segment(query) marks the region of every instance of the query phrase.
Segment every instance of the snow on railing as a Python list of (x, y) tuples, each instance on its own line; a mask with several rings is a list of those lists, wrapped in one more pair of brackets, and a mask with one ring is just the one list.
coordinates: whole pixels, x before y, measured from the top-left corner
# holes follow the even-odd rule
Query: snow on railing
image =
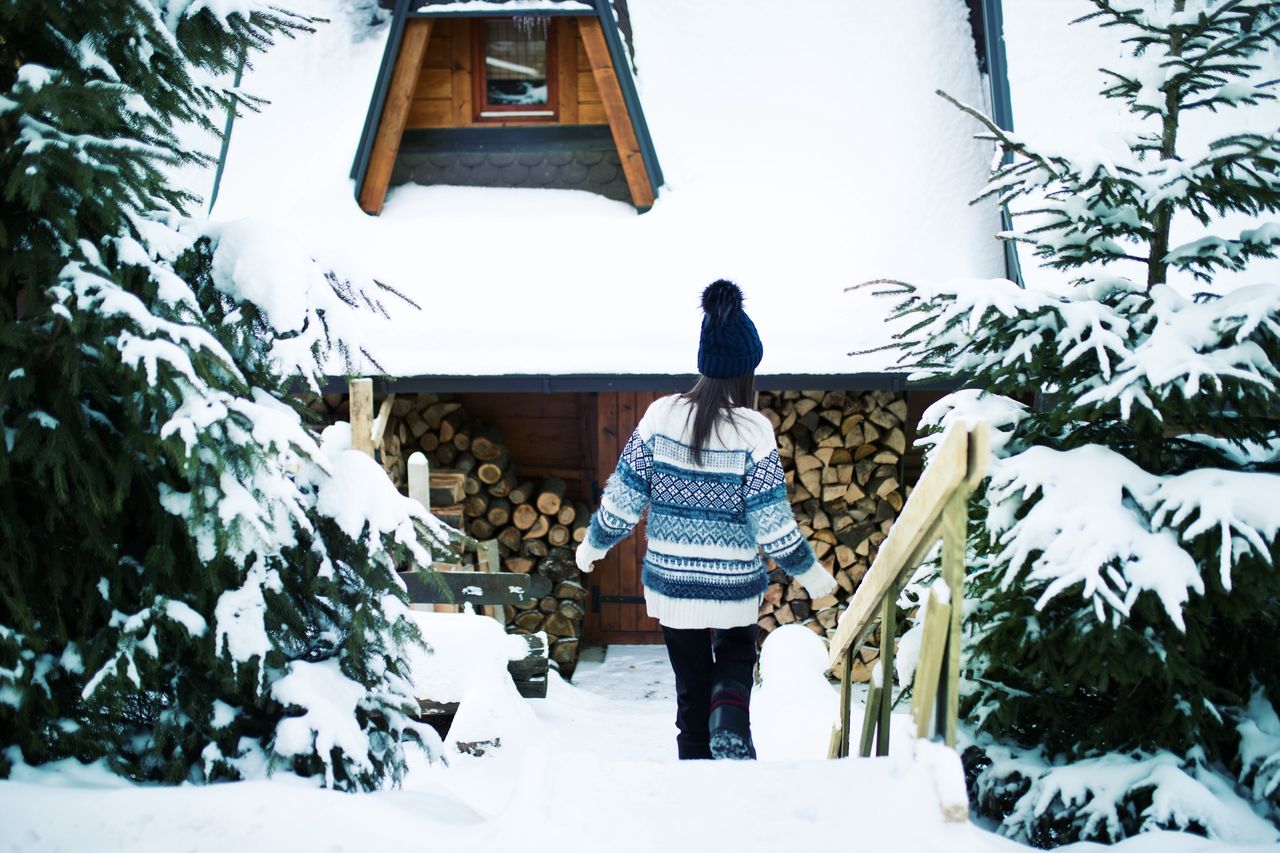
[(840, 716), (832, 732), (829, 757), (847, 757), (850, 751), (852, 668), (854, 658), (879, 621), (882, 646), (867, 698), (859, 754), (869, 757), (874, 740), (877, 755), (888, 755), (897, 595), (936, 543), (942, 539), (942, 584), (935, 585), (925, 606), (924, 634), (914, 680), (912, 709), (918, 738), (927, 738), (935, 731), (942, 733), (946, 744), (954, 748), (956, 737), (963, 587), (967, 532), (967, 504), (970, 491), (984, 475), (989, 455), (989, 434), (986, 422), (952, 424), (937, 445), (928, 464), (838, 623), (829, 647), (832, 669), (841, 673)]

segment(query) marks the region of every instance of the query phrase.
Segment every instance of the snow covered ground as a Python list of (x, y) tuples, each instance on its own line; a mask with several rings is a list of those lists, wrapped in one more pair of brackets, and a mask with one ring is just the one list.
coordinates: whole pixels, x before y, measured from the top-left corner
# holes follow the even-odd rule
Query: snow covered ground
[[(1027, 850), (972, 824), (944, 824), (939, 811), (934, 777), (927, 764), (913, 761), (904, 718), (899, 718), (891, 758), (835, 760), (791, 758), (753, 762), (677, 762), (674, 758), (674, 686), (662, 647), (609, 647), (602, 663), (583, 662), (571, 685), (554, 677), (546, 700), (525, 701), (529, 713), (523, 732), (502, 747), (480, 757), (452, 754), (447, 765), (418, 763), (403, 789), (364, 796), (319, 791), (283, 773), (269, 781), (177, 788), (137, 787), (95, 768), (21, 769), (12, 781), (0, 782), (0, 851), (236, 851), (371, 851), (375, 850), (490, 851), (526, 849), (531, 838), (565, 851), (772, 851), (792, 843), (841, 841), (856, 849), (945, 850), (962, 853)], [(1277, 848), (1236, 846), (1162, 832), (1117, 845), (1116, 853), (1230, 853)], [(786, 737), (781, 718), (761, 719), (760, 701), (769, 697), (768, 681), (756, 692), (756, 738), (762, 754)], [(1068, 851), (1103, 849), (1097, 845), (1073, 845)]]

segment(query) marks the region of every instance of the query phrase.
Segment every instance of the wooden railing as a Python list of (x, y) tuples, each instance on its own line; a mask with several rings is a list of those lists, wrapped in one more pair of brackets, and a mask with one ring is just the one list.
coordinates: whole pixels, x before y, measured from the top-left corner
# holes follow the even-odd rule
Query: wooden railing
[(942, 732), (948, 746), (955, 746), (961, 640), (961, 619), (969, 493), (986, 471), (989, 443), (986, 423), (954, 424), (945, 432), (924, 472), (847, 607), (830, 642), (831, 669), (841, 673), (840, 716), (831, 734), (829, 757), (849, 756), (853, 660), (879, 621), (881, 627), (879, 657), (868, 694), (859, 753), (869, 757), (874, 743), (876, 754), (887, 755), (893, 694), (894, 638), (898, 595), (932, 547), (942, 539), (942, 587), (932, 589), (925, 610), (924, 634), (914, 679), (912, 712), (918, 737)]

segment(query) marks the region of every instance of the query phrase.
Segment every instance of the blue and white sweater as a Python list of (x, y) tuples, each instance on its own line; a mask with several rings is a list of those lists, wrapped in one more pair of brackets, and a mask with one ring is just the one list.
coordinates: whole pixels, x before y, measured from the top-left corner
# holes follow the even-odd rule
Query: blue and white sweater
[(735, 408), (732, 422), (718, 425), (702, 454), (702, 465), (694, 464), (690, 443), (692, 428), (691, 405), (678, 395), (658, 399), (648, 409), (625, 446), (580, 549), (587, 561), (595, 561), (631, 532), (647, 508), (647, 548), (642, 575), (648, 614), (671, 628), (726, 628), (754, 624), (768, 581), (759, 550), (802, 583), (814, 598), (832, 593), (836, 585), (830, 574), (821, 566), (794, 522), (772, 425), (760, 414), (749, 409)]

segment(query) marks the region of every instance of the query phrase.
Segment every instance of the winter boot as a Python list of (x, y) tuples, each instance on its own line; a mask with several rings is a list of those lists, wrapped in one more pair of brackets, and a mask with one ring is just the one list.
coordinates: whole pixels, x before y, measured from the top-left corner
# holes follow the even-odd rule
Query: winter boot
[(718, 683), (712, 695), (709, 723), (710, 733), (710, 748), (713, 759), (755, 759), (756, 755), (750, 732), (749, 707), (749, 689), (734, 681), (725, 680)]

